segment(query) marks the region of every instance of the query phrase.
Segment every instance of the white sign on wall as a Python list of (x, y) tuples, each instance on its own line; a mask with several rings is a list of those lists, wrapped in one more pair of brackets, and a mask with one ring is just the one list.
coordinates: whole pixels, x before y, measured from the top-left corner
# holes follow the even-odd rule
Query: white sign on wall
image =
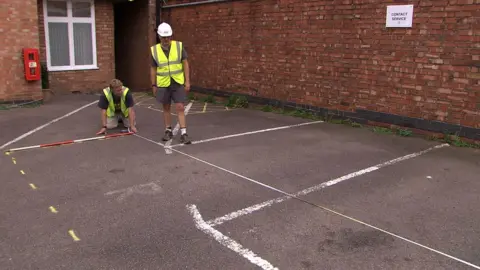
[(393, 6), (387, 6), (386, 25), (386, 27), (412, 27), (413, 17), (413, 5), (395, 5)]

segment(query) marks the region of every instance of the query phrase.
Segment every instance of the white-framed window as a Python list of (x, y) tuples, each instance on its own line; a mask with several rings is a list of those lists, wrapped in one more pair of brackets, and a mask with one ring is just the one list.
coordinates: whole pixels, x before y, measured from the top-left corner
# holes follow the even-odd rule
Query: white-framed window
[(43, 0), (44, 20), (45, 37), (48, 69), (50, 71), (82, 70), (89, 69), (97, 69), (96, 33), (95, 28), (94, 0)]

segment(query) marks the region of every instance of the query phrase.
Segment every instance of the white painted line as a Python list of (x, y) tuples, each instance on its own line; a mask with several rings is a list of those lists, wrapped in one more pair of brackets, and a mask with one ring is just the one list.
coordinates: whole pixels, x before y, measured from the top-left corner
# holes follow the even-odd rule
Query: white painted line
[(273, 205), (287, 200), (292, 198), (289, 196), (283, 196), (278, 198), (270, 200), (239, 210), (230, 213), (221, 217), (220, 217), (207, 221), (207, 224), (214, 226), (220, 225), (226, 222), (237, 218), (243, 216), (250, 214), (254, 212)]
[(317, 206), (325, 210), (333, 213), (353, 221), (359, 223), (363, 225), (379, 231), (405, 241), (438, 254), (449, 258), (477, 269), (480, 269), (480, 266), (476, 265), (473, 264), (461, 259), (450, 255), (440, 251), (421, 244), (401, 236), (385, 230), (356, 219), (340, 213), (321, 206)]
[[(138, 98), (142, 97), (146, 95), (146, 93), (131, 91), (130, 91), (134, 97), (134, 98)], [(102, 94), (103, 96), (103, 91)]]
[[(272, 128), (253, 131), (229, 135), (202, 140), (196, 141), (192, 141), (192, 144), (198, 144), (213, 141), (231, 138), (260, 133), (273, 131), (292, 128), (297, 127), (315, 124), (322, 123), (324, 122), (322, 121), (311, 121), (313, 122), (309, 122), (291, 125)], [(178, 144), (171, 146), (172, 147), (184, 146), (182, 145), (184, 144)]]
[[(429, 247), (396, 234), (380, 228), (362, 221), (325, 207), (311, 203), (308, 204), (310, 204), (320, 208), (327, 211), (343, 217), (352, 221), (363, 225), (379, 231), (405, 241), (409, 243), (420, 247), (431, 251), (438, 254), (467, 265), (472, 267), (476, 269), (480, 269), (480, 266), (471, 263), (456, 257), (450, 255), (435, 249)], [(206, 221), (206, 226), (210, 225), (210, 228), (214, 228), (207, 222)]]
[(160, 146), (165, 147), (165, 145), (159, 142), (154, 141), (148, 138), (142, 136), (137, 133), (134, 133), (136, 134), (132, 134), (135, 136), (150, 142), (156, 144)]
[(191, 115), (206, 114), (225, 112), (235, 111), (237, 109), (233, 109), (231, 110), (212, 110), (204, 112), (201, 111), (191, 112), (188, 114)]
[[(169, 149), (183, 155), (188, 157), (216, 168), (239, 177), (257, 184), (273, 190), (286, 195), (290, 195), (289, 194), (280, 190), (252, 179), (234, 172), (216, 165), (188, 154), (175, 149), (169, 147)], [(134, 135), (145, 140), (160, 146), (166, 147), (167, 146), (159, 142), (156, 142), (152, 140), (145, 137), (141, 136), (136, 133), (137, 134), (132, 134)]]
[(262, 269), (268, 270), (273, 269), (278, 269), (270, 263), (264, 259), (263, 259), (250, 250), (244, 247), (232, 239), (224, 235), (220, 232), (209, 225), (205, 222), (197, 208), (196, 205), (187, 205), (187, 208), (192, 216), (195, 223), (196, 228), (197, 228), (206, 234), (214, 238), (217, 242), (233, 251), (239, 255), (245, 258), (252, 263), (256, 265)]
[[(165, 150), (166, 154), (170, 154), (172, 153), (170, 145), (171, 145), (173, 138), (166, 142), (165, 146)], [(185, 116), (187, 116), (190, 109), (193, 103), (193, 101), (192, 101), (185, 107), (184, 112)], [(173, 133), (173, 136), (176, 136), (180, 128), (180, 125), (178, 120), (177, 123), (172, 133)]]
[[(465, 264), (480, 270), (480, 267), (473, 264), (447, 254), (431, 248), (408, 239), (369, 224), (362, 221), (327, 208), (319, 205), (317, 205), (299, 198), (292, 194), (290, 194), (281, 190), (239, 174), (206, 161), (180, 151), (176, 149), (172, 149), (173, 151), (201, 162), (234, 175), (272, 190), (288, 196), (330, 212), (366, 226), (388, 234), (410, 243), (416, 245), (434, 252)], [(377, 170), (383, 167), (416, 157), (431, 151), (437, 149), (449, 146), (449, 144), (441, 144), (419, 152), (414, 153), (394, 159), (351, 174), (356, 176), (361, 175), (367, 172)], [(304, 195), (319, 189), (323, 188), (322, 185), (312, 187), (296, 193), (299, 194)], [(332, 185), (347, 180), (341, 177), (328, 182)], [(201, 228), (205, 229), (207, 225), (211, 228), (214, 228), (208, 223), (199, 223), (202, 224), (206, 224)], [(146, 138), (145, 139), (158, 145), (162, 145)], [(285, 201), (279, 198), (275, 200)], [(263, 206), (258, 209), (264, 208)], [(203, 219), (199, 220), (203, 222)], [(348, 179), (347, 176), (344, 177)]]
[(151, 106), (147, 107), (147, 108), (155, 111), (162, 112), (163, 114), (163, 110), (158, 109), (154, 108)]
[[(383, 167), (416, 157), (431, 151), (437, 149), (449, 146), (449, 144), (441, 144), (424, 150), (397, 158), (371, 167), (355, 172), (339, 178), (334, 179), (316, 186), (305, 189), (294, 194), (290, 194), (274, 187), (255, 180), (219, 166), (170, 147), (171, 150), (200, 162), (241, 178), (285, 195), (290, 198), (297, 198), (298, 196), (302, 196), (325, 187), (333, 185), (357, 176), (373, 171), (377, 170)], [(240, 213), (245, 213), (244, 209), (256, 209), (258, 210), (271, 205), (277, 201), (281, 202), (287, 200), (282, 197), (256, 205), (228, 214), (225, 216), (209, 221), (209, 224), (213, 224), (217, 225), (229, 220), (230, 220), (243, 215)], [(167, 146), (136, 134), (133, 135), (158, 145), (166, 147)], [(225, 219), (225, 221), (215, 221), (218, 219)], [(247, 210), (247, 214), (251, 213), (252, 211)], [(234, 217), (230, 219), (229, 217)]]
[[(153, 97), (148, 97), (150, 98), (144, 99), (136, 103), (135, 105), (139, 105), (146, 101), (155, 98)], [(141, 96), (137, 99), (141, 99), (140, 98), (145, 96), (148, 94), (146, 94)]]
[[(158, 109), (154, 108), (151, 106), (147, 107), (148, 109), (160, 112), (162, 112), (163, 114), (163, 110)], [(171, 114), (176, 116), (178, 114), (172, 113)]]
[(372, 172), (384, 167), (409, 159), (416, 157), (436, 149), (445, 147), (450, 145), (446, 144), (442, 144), (427, 149), (422, 151), (407, 155), (373, 166), (345, 175), (306, 189), (299, 191), (294, 194), (290, 196), (289, 195), (270, 200), (265, 202), (261, 203), (236, 211), (215, 219), (207, 221), (208, 224), (212, 226), (216, 226), (239, 217), (250, 214), (254, 212), (273, 205), (287, 200), (293, 198), (291, 197), (297, 198), (339, 183), (356, 177), (365, 174)]
[(1, 146), (0, 147), (1, 150), (9, 145), (14, 143), (38, 131), (52, 124), (61, 120), (78, 112), (79, 111), (92, 105), (98, 103), (98, 101), (94, 101), (79, 108), (73, 111), (55, 119), (49, 122), (30, 131), (8, 142)]

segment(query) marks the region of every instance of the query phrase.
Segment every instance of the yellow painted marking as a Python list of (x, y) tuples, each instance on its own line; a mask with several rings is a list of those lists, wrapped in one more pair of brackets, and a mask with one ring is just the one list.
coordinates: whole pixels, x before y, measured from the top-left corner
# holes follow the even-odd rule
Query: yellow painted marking
[(16, 163), (16, 159), (12, 157), (12, 161), (15, 165)]
[(35, 184), (30, 183), (30, 187), (35, 190), (36, 189), (38, 188), (34, 185)]
[(5, 152), (5, 155), (8, 155), (6, 156), (10, 155), (10, 152), (6, 151), (8, 152)]
[(203, 112), (206, 112), (207, 104), (208, 103), (205, 103), (203, 108)]
[(58, 213), (58, 211), (52, 206), (49, 207), (49, 208), (52, 213)]
[(25, 172), (22, 170), (20, 170), (21, 174), (25, 175)]
[(76, 236), (74, 231), (73, 230), (69, 230), (69, 234), (70, 234), (74, 241), (80, 241), (80, 239)]

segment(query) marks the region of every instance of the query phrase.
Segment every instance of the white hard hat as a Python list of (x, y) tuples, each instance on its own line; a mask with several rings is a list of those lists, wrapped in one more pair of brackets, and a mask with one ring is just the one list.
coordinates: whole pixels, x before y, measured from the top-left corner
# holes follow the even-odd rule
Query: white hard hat
[(161, 23), (158, 27), (157, 32), (160, 37), (168, 37), (172, 36), (173, 31), (170, 25), (166, 23)]

